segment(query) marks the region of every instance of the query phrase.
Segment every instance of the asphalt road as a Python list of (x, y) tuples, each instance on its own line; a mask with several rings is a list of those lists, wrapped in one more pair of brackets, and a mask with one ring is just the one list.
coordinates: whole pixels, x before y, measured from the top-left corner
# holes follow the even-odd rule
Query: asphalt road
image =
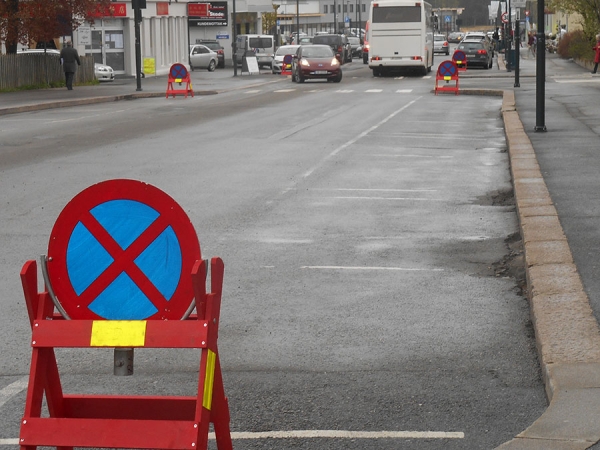
[[(12, 115), (0, 118), (1, 259), (0, 322), (4, 340), (0, 384), (1, 439), (16, 439), (24, 401), (23, 380), (28, 372), (30, 334), (18, 276), (22, 263), (46, 252), (50, 229), (66, 202), (90, 184), (110, 178), (138, 178), (164, 190), (180, 203), (195, 225), (205, 257), (221, 256), (226, 265), (219, 347), (234, 432), (313, 431), (313, 438), (236, 440), (235, 449), (271, 448), (338, 449), (470, 449), (495, 448), (529, 426), (546, 408), (526, 301), (516, 281), (501, 269), (512, 251), (518, 252), (516, 214), (510, 199), (511, 188), (499, 97), (432, 95), (433, 77), (372, 77), (366, 66), (356, 62), (346, 68), (342, 83), (280, 83), (206, 97), (167, 102), (159, 98)], [(136, 351), (136, 376), (128, 378), (112, 377), (112, 351), (60, 351), (60, 364), (68, 391), (187, 394), (194, 391), (198, 354), (190, 351)], [(397, 432), (391, 437), (319, 437), (319, 430)]]

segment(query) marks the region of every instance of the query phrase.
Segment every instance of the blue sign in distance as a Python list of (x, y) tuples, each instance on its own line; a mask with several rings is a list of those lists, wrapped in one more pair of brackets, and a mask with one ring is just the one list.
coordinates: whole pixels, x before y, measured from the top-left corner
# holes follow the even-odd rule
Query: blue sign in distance
[(347, 16), (345, 18), (345, 23), (349, 23), (350, 22), (350, 18), (351, 17)]
[(446, 77), (451, 77), (457, 74), (457, 67), (455, 62), (454, 61), (446, 60), (441, 63), (438, 69), (439, 76), (440, 75)]
[(186, 77), (188, 74), (186, 67), (182, 64), (178, 63), (171, 65), (170, 72), (171, 79), (172, 78), (177, 79), (181, 79)]
[(446, 23), (450, 23), (451, 21), (451, 16), (447, 15), (445, 17), (445, 21)]

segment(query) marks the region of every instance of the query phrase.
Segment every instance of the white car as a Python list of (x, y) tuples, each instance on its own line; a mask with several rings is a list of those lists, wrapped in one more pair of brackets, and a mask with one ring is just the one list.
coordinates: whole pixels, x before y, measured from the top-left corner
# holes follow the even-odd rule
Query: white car
[(190, 46), (190, 68), (192, 72), (196, 69), (206, 69), (210, 72), (213, 72), (217, 66), (218, 62), (218, 54), (206, 46), (201, 44), (194, 44)]
[(110, 66), (98, 63), (94, 63), (95, 76), (98, 81), (114, 81), (114, 70)]
[[(283, 58), (287, 55), (292, 55), (296, 54), (299, 45), (285, 45), (278, 48), (274, 55), (272, 66), (272, 73), (274, 74), (282, 72)], [(291, 64), (290, 67), (291, 70)]]
[(449, 45), (447, 40), (445, 36), (441, 34), (435, 34), (434, 37), (434, 53), (442, 53), (446, 55), (449, 55)]

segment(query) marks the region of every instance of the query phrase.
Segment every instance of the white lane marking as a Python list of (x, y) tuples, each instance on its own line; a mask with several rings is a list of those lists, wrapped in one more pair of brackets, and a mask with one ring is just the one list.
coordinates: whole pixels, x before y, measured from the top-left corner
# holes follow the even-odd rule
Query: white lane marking
[(600, 81), (600, 78), (592, 78), (590, 79), (579, 79), (561, 80), (555, 79), (553, 80), (557, 83), (596, 83)]
[(28, 376), (25, 376), (1, 389), (0, 392), (0, 408), (11, 398), (22, 391), (27, 388), (28, 384)]
[(367, 135), (371, 132), (375, 130), (390, 120), (398, 114), (406, 109), (411, 106), (422, 98), (422, 96), (413, 100), (397, 110), (392, 113), (378, 123), (374, 125), (368, 129), (362, 132), (358, 135), (355, 138), (351, 139), (334, 150), (328, 155), (323, 158), (319, 163), (311, 168), (306, 172), (302, 176), (302, 178), (308, 178), (319, 168), (326, 162), (330, 159), (337, 155), (340, 151), (353, 144), (363, 137)]
[(262, 92), (259, 90), (247, 90), (249, 91), (244, 91), (245, 94), (252, 94)]
[(300, 269), (309, 269), (332, 270), (371, 270), (394, 271), (433, 271), (437, 272), (440, 271), (444, 271), (444, 269), (426, 268), (415, 268), (393, 267), (383, 267), (367, 266), (363, 267), (353, 266), (301, 266)]
[(428, 158), (449, 159), (454, 158), (454, 156), (447, 156), (443, 155), (439, 156), (433, 155), (428, 155), (406, 154), (371, 154), (371, 156), (390, 157), (395, 157), (393, 158), (402, 157), (407, 157), (424, 158)]
[(325, 90), (323, 89), (314, 89), (307, 91), (310, 92), (314, 93), (317, 92), (321, 92)]
[(437, 189), (379, 189), (373, 188), (375, 189), (351, 188), (315, 188), (310, 190), (321, 191), (328, 191), (332, 190), (337, 191), (357, 191), (378, 192), (437, 192)]
[(351, 93), (355, 91), (353, 90), (338, 90), (334, 92), (341, 93)]
[(400, 80), (404, 79), (404, 76), (398, 76), (400, 77), (396, 77), (393, 79)]
[(430, 79), (433, 77), (430, 75), (428, 76), (423, 76), (422, 79)]
[(414, 90), (410, 89), (400, 89), (395, 91), (397, 92), (395, 93), (410, 93)]
[[(245, 432), (230, 432), (232, 440), (255, 439), (259, 439), (322, 438), (355, 439), (464, 439), (465, 436), (463, 432), (409, 431), (371, 431), (367, 432), (339, 430), (294, 430), (290, 431)], [(19, 445), (19, 439), (0, 439), (0, 445)], [(207, 437), (211, 440), (216, 440), (215, 432), (210, 432)]]
[(279, 89), (281, 90), (276, 90), (273, 92), (278, 93), (284, 93), (293, 92), (297, 89)]
[(420, 198), (412, 197), (400, 197), (396, 198), (392, 197), (378, 197), (356, 196), (333, 196), (331, 197), (324, 197), (322, 198), (345, 199), (378, 200), (404, 200), (427, 201), (445, 201), (441, 199)]
[(364, 91), (367, 93), (379, 93), (383, 91), (383, 89), (369, 89)]

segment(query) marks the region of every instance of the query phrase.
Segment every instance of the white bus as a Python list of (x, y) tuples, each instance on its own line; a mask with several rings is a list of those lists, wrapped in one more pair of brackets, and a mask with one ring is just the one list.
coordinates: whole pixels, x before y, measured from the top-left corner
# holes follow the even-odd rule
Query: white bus
[(401, 0), (373, 0), (370, 5), (370, 24), (368, 33), (369, 51), (369, 58), (368, 63), (373, 72), (373, 76), (379, 76), (386, 72), (406, 68), (416, 68), (424, 74), (430, 72), (433, 64), (433, 53), (434, 18), (431, 5), (425, 2)]

